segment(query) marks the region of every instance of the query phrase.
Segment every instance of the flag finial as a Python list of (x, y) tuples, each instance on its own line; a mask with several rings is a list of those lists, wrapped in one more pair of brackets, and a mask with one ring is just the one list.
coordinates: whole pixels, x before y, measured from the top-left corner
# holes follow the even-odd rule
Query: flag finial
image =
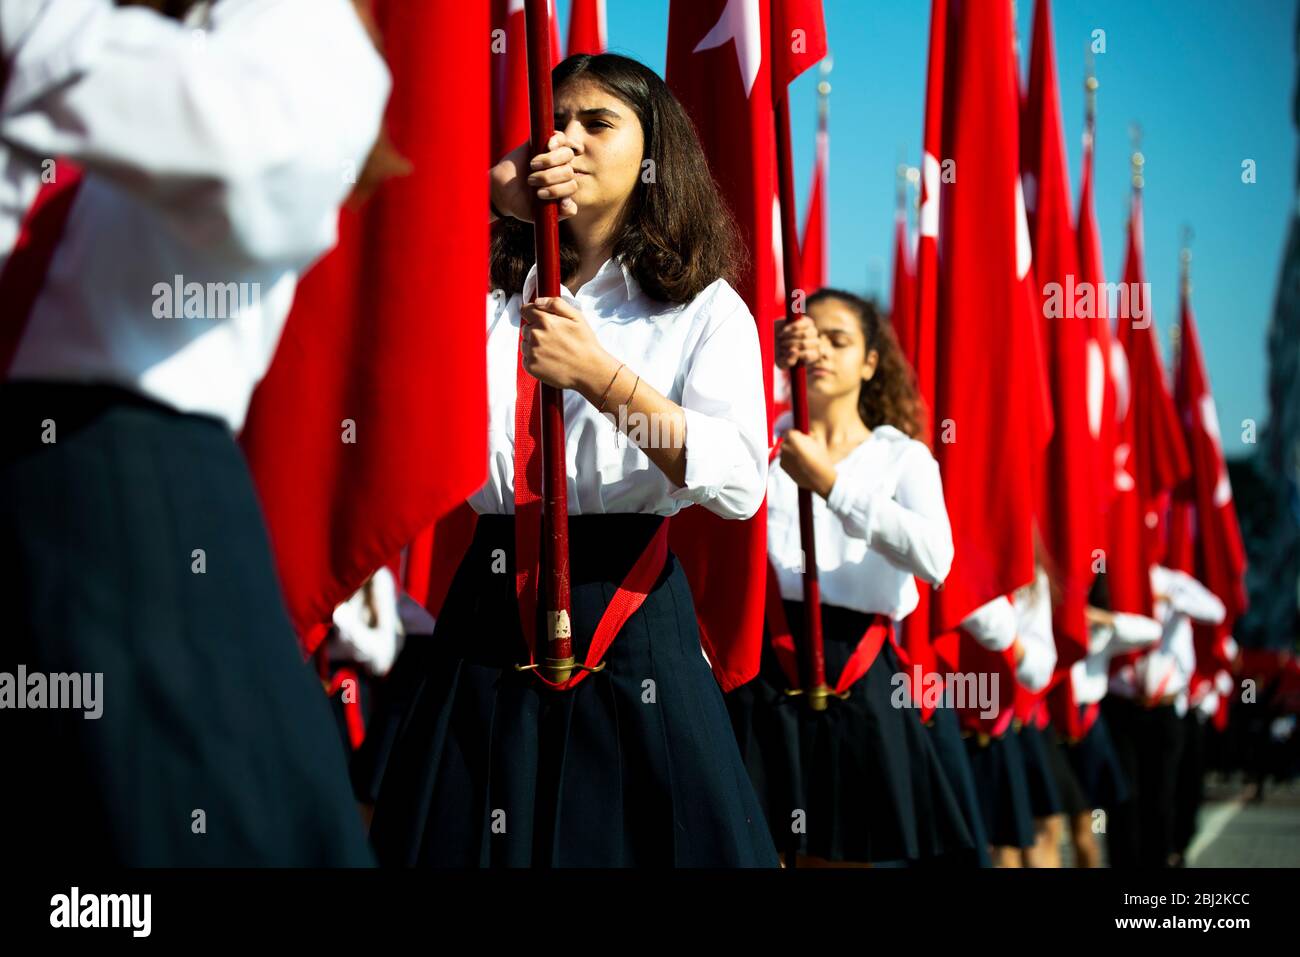
[(820, 61), (819, 68), (820, 79), (816, 88), (818, 99), (818, 116), (820, 128), (825, 129), (828, 117), (829, 103), (829, 98), (832, 88), (828, 78), (833, 68), (833, 58), (829, 51), (827, 55)]
[(1142, 138), (1142, 126), (1135, 121), (1130, 124), (1130, 136), (1133, 147), (1133, 152), (1131, 158), (1132, 184), (1135, 191), (1141, 191), (1144, 186), (1144, 170), (1145, 158), (1140, 149)]
[(919, 203), (920, 169), (906, 164), (906, 149), (900, 145), (899, 152), (899, 162), (896, 168), (896, 194), (897, 210), (900, 214), (904, 213), (907, 207), (907, 194), (909, 186), (916, 187), (918, 191), (918, 205)]
[(1192, 257), (1191, 244), (1194, 238), (1194, 229), (1188, 224), (1184, 224), (1181, 231), (1180, 272), (1180, 287), (1184, 298), (1190, 297), (1192, 289), (1190, 272)]
[(1095, 56), (1092, 51), (1090, 44), (1085, 44), (1085, 77), (1084, 81), (1085, 97), (1085, 128), (1090, 136), (1094, 130), (1096, 118), (1096, 95), (1099, 85), (1095, 71)]

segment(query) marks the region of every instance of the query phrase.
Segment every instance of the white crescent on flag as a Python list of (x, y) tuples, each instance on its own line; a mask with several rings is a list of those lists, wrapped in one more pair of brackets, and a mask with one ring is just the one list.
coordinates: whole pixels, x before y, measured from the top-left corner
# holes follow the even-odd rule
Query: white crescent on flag
[(1232, 502), (1232, 492), (1226, 466), (1221, 450), (1221, 436), (1215, 403), (1211, 395), (1206, 393), (1200, 397), (1199, 408), (1203, 428), (1210, 437), (1219, 463), (1219, 471), (1213, 495), (1213, 501), (1216, 507), (1222, 508)]
[(1087, 410), (1089, 430), (1094, 440), (1100, 439), (1104, 404), (1105, 374), (1104, 358), (1100, 344), (1095, 338), (1088, 338), (1086, 356), (1087, 368), (1086, 376), (1087, 386)]
[(939, 230), (939, 216), (940, 164), (936, 157), (927, 152), (923, 157), (922, 170), (922, 202), (919, 213), (919, 236), (937, 238)]

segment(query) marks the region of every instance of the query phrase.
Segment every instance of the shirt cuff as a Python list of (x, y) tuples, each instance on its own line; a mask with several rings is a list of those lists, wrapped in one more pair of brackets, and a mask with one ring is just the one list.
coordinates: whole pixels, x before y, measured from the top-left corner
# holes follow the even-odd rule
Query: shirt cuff
[(1007, 597), (1000, 597), (982, 606), (961, 622), (960, 627), (985, 648), (996, 653), (1002, 652), (1011, 647), (1017, 636), (1017, 621), (1014, 609)]
[(869, 547), (874, 533), (876, 511), (874, 507), (874, 495), (869, 495), (855, 498), (849, 490), (850, 484), (837, 478), (826, 500), (831, 511), (840, 518), (846, 529), (853, 537), (864, 539)]
[[(708, 416), (696, 410), (684, 407), (685, 431), (685, 485), (669, 492), (670, 499), (708, 506), (712, 503), (725, 504), (726, 517), (751, 518), (761, 504), (765, 488), (757, 476), (750, 482), (740, 480), (735, 471), (749, 464), (750, 457), (741, 446), (735, 425), (727, 421)], [(748, 484), (754, 485), (753, 496), (748, 494)]]

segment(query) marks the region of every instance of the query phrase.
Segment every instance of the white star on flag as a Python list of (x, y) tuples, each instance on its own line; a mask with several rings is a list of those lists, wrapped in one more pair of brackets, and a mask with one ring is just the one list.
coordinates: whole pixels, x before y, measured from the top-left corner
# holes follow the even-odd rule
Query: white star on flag
[(692, 51), (696, 53), (722, 46), (729, 41), (735, 41), (738, 62), (747, 97), (750, 95), (762, 62), (761, 24), (758, 0), (729, 0), (718, 21)]

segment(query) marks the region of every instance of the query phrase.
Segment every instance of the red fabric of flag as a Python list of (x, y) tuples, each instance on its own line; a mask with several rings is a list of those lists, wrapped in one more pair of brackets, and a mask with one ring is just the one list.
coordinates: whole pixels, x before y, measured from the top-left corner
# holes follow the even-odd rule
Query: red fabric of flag
[(942, 223), (936, 341), (943, 344), (935, 365), (935, 450), (943, 479), (955, 546), (955, 561), (944, 587), (934, 594), (932, 630), (949, 632), (978, 607), (1033, 580), (1032, 528), (1035, 478), (1051, 415), (1044, 399), (1033, 309), (1031, 255), (1019, 189), (1019, 90), (1012, 54), (1012, 27), (1009, 4), (957, 2), (949, 10), (943, 148), (955, 174), (941, 185)]
[(573, 0), (570, 15), (567, 55), (572, 56), (576, 54), (600, 54), (607, 50), (606, 0)]
[(809, 294), (828, 285), (827, 230), (826, 197), (828, 173), (828, 131), (823, 127), (818, 130), (814, 171), (800, 249), (801, 281)]
[[(769, 56), (769, 9), (766, 3), (737, 3), (724, 0), (675, 0), (670, 4), (666, 80), (691, 117), (714, 176), (737, 223), (751, 260), (746, 273), (733, 284), (755, 316), (761, 348), (770, 427), (772, 411), (773, 323), (778, 318), (773, 241), (773, 204), (776, 193), (774, 123)], [(673, 518), (669, 541), (690, 581), (705, 650), (725, 691), (743, 684), (757, 673), (763, 633), (766, 562), (766, 505), (748, 521), (726, 521), (702, 508), (687, 508)]]
[(1175, 381), (1175, 403), (1182, 425), (1192, 467), (1190, 478), (1175, 491), (1171, 512), (1169, 552), (1171, 564), (1192, 574), (1224, 602), (1227, 614), (1221, 626), (1196, 626), (1196, 673), (1211, 680), (1218, 669), (1232, 667), (1223, 648), (1235, 622), (1248, 608), (1245, 584), (1246, 557), (1222, 445), (1217, 412), (1210, 386), (1188, 289), (1183, 287), (1178, 363)]
[[(272, 365), (255, 394), (241, 439), (257, 484), (291, 618), (304, 637), (420, 531), (479, 487), (486, 478), (487, 416), (484, 292), (487, 284), (487, 200), (489, 55), (482, 41), (489, 27), (487, 11), (468, 10), (453, 0), (432, 0), (416, 5), (380, 0), (374, 7), (394, 81), (386, 122), (392, 142), (413, 167), (411, 174), (387, 180), (362, 209), (343, 213), (338, 246), (304, 276)], [(454, 125), (429, 121), (450, 109), (460, 118)], [(447, 191), (448, 175), (462, 187)]]
[(1034, 19), (1029, 88), (1025, 104), (1021, 145), (1022, 168), (1038, 292), (1035, 320), (1042, 324), (1054, 426), (1037, 490), (1037, 520), (1043, 542), (1054, 563), (1062, 599), (1053, 616), (1059, 667), (1067, 667), (1086, 653), (1087, 633), (1084, 610), (1092, 578), (1092, 522), (1095, 487), (1087, 480), (1093, 461), (1087, 409), (1089, 314), (1077, 314), (1074, 297), (1067, 294), (1077, 285), (1078, 273), (1076, 238), (1071, 219), (1068, 177), (1048, 0), (1037, 0)]
[(1116, 337), (1123, 350), (1124, 361), (1115, 363), (1119, 422), (1116, 450), (1116, 495), (1110, 515), (1110, 547), (1106, 555), (1113, 610), (1149, 615), (1153, 613), (1149, 567), (1165, 558), (1165, 515), (1171, 490), (1189, 474), (1190, 466), (1178, 416), (1167, 388), (1158, 349), (1145, 270), (1141, 193), (1135, 190), (1131, 203), (1124, 281), (1116, 307)]

